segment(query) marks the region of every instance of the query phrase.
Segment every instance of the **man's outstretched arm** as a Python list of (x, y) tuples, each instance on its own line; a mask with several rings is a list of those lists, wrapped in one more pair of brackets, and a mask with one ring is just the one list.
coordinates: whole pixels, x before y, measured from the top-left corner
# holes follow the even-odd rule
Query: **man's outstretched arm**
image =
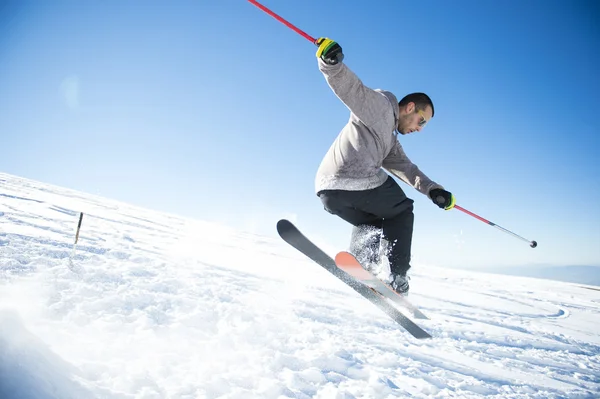
[(342, 61), (344, 57), (341, 48), (337, 43), (325, 38), (319, 38), (316, 43), (321, 43), (317, 51), (318, 63), (320, 69), (334, 93), (347, 107), (355, 115), (366, 125), (374, 129), (387, 129), (388, 125), (392, 125), (391, 132), (395, 127), (395, 123), (393, 106), (385, 95), (366, 86), (362, 82)]

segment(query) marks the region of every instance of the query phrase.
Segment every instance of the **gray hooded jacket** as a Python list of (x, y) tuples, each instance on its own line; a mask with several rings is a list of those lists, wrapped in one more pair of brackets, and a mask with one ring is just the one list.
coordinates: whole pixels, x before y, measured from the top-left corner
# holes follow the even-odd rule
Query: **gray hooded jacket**
[(391, 92), (369, 89), (361, 81), (344, 63), (329, 65), (318, 59), (319, 68), (324, 75), (329, 85), (338, 98), (344, 103), (351, 112), (349, 121), (340, 132), (324, 157), (317, 172), (315, 183), (316, 192), (333, 189), (356, 191), (372, 189), (383, 184), (388, 177), (386, 170), (427, 196), (431, 189), (443, 187), (429, 179), (406, 155), (397, 139), (397, 127), (399, 108), (397, 99)]

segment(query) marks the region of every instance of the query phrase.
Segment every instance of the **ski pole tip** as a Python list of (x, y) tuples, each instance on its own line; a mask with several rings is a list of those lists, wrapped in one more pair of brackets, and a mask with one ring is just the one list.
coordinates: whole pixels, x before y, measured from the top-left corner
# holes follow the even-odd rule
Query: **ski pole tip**
[(532, 248), (536, 248), (537, 247), (537, 243), (536, 241), (532, 241), (530, 245)]

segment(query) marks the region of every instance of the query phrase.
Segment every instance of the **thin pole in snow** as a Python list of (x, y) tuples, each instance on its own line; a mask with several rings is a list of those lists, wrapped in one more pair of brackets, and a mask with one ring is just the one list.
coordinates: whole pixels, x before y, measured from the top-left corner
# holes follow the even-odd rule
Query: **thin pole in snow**
[(73, 258), (75, 254), (77, 243), (78, 243), (79, 235), (82, 223), (83, 216), (83, 212), (80, 212), (79, 219), (76, 231), (75, 239), (69, 259), (69, 264), (70, 268), (72, 271), (76, 271), (74, 266), (73, 263)]

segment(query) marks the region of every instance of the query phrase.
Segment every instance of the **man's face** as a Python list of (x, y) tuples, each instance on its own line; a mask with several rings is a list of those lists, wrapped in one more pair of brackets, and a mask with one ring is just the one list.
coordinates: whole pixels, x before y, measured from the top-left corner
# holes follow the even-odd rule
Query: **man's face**
[(423, 128), (429, 121), (432, 117), (432, 109), (429, 105), (423, 110), (417, 110), (417, 109), (414, 103), (411, 102), (406, 105), (400, 107), (399, 111), (400, 111), (398, 123), (398, 131), (404, 135), (412, 133), (416, 131), (421, 131)]

